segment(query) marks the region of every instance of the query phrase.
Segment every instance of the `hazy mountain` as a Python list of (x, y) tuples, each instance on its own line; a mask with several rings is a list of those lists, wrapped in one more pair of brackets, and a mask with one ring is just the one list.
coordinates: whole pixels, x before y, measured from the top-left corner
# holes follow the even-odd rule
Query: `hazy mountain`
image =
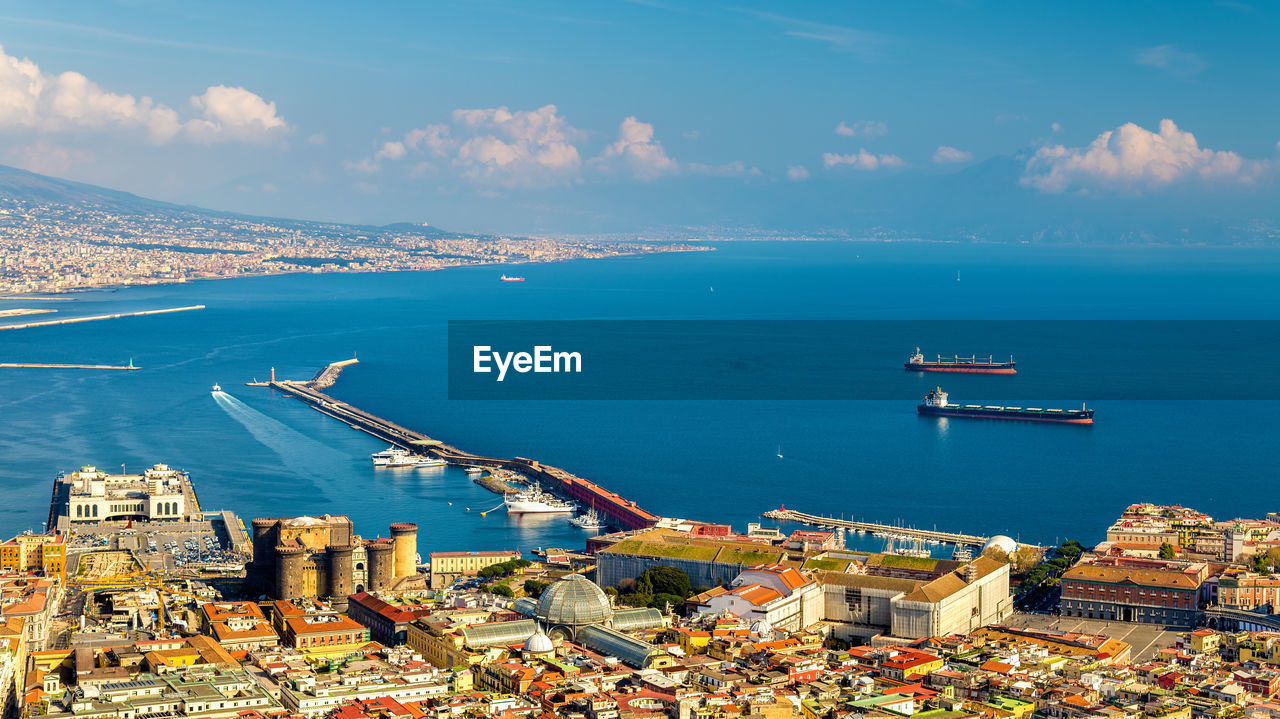
[(451, 232), (423, 224), (398, 223), (382, 226), (357, 225), (249, 215), (208, 209), (190, 205), (180, 205), (146, 198), (130, 193), (43, 175), (0, 164), (0, 208), (10, 204), (53, 206), (49, 210), (60, 207), (69, 210), (98, 209), (124, 216), (137, 217), (162, 217), (169, 221), (182, 220), (198, 223), (202, 217), (268, 224), (278, 227), (305, 227), (309, 232), (327, 235), (349, 235), (353, 242), (367, 241), (384, 232), (400, 235), (410, 234), (432, 239), (450, 237), (484, 239), (489, 235)]

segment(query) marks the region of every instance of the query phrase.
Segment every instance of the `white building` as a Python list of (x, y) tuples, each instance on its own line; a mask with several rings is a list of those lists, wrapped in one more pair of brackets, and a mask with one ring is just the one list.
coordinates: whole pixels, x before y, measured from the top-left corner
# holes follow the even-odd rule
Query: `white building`
[(134, 474), (111, 475), (91, 466), (84, 467), (61, 480), (70, 484), (68, 499), (68, 517), (72, 523), (97, 522), (128, 519), (143, 520), (182, 520), (186, 511), (184, 487), (186, 475), (163, 464), (157, 464), (140, 475)]
[(786, 631), (799, 631), (822, 619), (823, 607), (823, 593), (820, 586), (794, 568), (776, 564), (757, 566), (742, 572), (733, 581), (728, 589), (716, 589), (700, 595), (699, 613), (718, 613), (729, 612), (751, 623), (763, 620), (773, 628)]

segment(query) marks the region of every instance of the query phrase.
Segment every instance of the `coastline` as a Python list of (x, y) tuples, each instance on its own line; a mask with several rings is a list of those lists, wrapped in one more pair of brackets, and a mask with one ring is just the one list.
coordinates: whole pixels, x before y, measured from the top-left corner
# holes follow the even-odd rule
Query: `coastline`
[(508, 262), (463, 262), (432, 267), (383, 269), (350, 269), (344, 266), (334, 266), (330, 269), (300, 266), (297, 271), (273, 271), (240, 273), (225, 276), (177, 278), (152, 282), (134, 282), (88, 285), (56, 290), (37, 290), (29, 292), (8, 292), (0, 295), (0, 301), (72, 301), (74, 295), (105, 291), (112, 292), (121, 290), (189, 284), (200, 282), (299, 275), (341, 274), (354, 275), (391, 274), (415, 272), (432, 272), (459, 268), (562, 264), (567, 262), (600, 260), (666, 254), (716, 251), (715, 247), (703, 245), (673, 245), (669, 247), (654, 245), (647, 251), (618, 252), (614, 254), (598, 256), (571, 257), (548, 260), (528, 260)]

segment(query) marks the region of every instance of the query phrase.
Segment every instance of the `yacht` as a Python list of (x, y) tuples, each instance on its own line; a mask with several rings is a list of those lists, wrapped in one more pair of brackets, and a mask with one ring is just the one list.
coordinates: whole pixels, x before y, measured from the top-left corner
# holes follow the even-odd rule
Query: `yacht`
[(605, 528), (605, 520), (593, 506), (586, 514), (575, 517), (569, 520), (571, 524), (586, 530), (599, 530)]
[(466, 474), (473, 477), (481, 474), (485, 471), (483, 467), (475, 466), (470, 466), (465, 469)]
[(212, 387), (211, 391), (214, 392), (220, 392), (223, 390), (222, 389), (219, 384), (215, 383)]
[(430, 467), (447, 465), (447, 461), (443, 459), (416, 455), (404, 449), (396, 447), (389, 447), (388, 449), (372, 454), (371, 458), (375, 467), (397, 468), (402, 467)]
[(553, 514), (575, 514), (578, 508), (575, 503), (563, 500), (543, 491), (540, 486), (535, 483), (528, 489), (521, 492), (505, 495), (504, 502), (508, 514), (524, 514), (528, 513)]

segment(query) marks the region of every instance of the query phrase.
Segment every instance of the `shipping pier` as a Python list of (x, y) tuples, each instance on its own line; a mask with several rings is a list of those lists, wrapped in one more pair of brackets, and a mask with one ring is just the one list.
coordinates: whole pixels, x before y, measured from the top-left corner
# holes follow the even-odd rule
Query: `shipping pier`
[(453, 465), (503, 469), (517, 472), (542, 484), (545, 488), (595, 509), (623, 528), (630, 529), (646, 528), (655, 525), (660, 517), (638, 506), (635, 502), (565, 470), (527, 458), (496, 458), (473, 454), (371, 414), (319, 391), (332, 386), (344, 368), (358, 362), (355, 358), (327, 365), (310, 381), (277, 380), (273, 368), (270, 381), (245, 383), (250, 386), (268, 387), (304, 402), (316, 410), (397, 447), (443, 459)]
[(981, 547), (988, 541), (989, 537), (933, 530), (928, 530), (822, 516), (781, 508), (764, 512), (763, 517), (772, 519), (797, 522), (809, 525), (830, 528), (841, 528), (900, 539), (917, 540), (961, 546)]

